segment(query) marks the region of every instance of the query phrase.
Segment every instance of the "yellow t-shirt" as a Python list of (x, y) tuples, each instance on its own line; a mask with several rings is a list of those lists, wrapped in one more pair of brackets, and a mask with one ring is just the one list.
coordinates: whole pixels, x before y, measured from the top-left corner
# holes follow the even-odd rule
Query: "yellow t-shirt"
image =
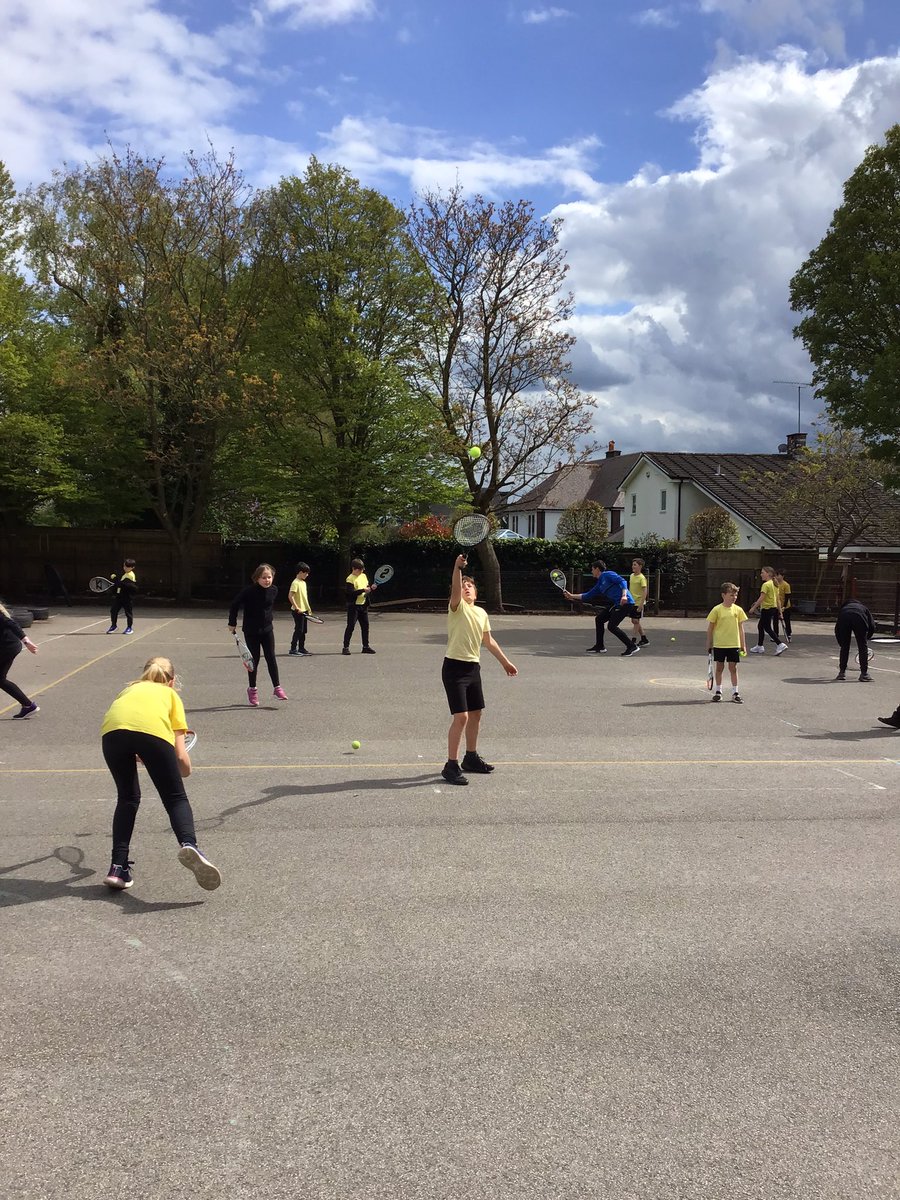
[[(355, 576), (351, 573), (346, 579), (346, 583), (354, 586), (355, 590), (364, 589), (370, 585), (365, 572), (360, 572), (360, 574)], [(359, 592), (355, 602), (357, 606), (366, 604), (367, 594), (364, 590)]]
[(762, 583), (761, 592), (763, 598), (761, 604), (763, 610), (771, 609), (777, 607), (777, 601), (776, 586), (771, 579)]
[(305, 613), (310, 613), (311, 609), (309, 603), (308, 598), (306, 581), (295, 578), (292, 582), (289, 589), (289, 601), (293, 609)]
[(629, 589), (634, 599), (635, 604), (639, 607), (644, 605), (648, 585), (648, 581), (643, 573), (638, 574), (631, 574), (629, 578)]
[(778, 594), (782, 609), (790, 608), (791, 585), (784, 579), (777, 587)]
[(451, 659), (468, 662), (479, 662), (483, 635), (490, 630), (489, 616), (485, 609), (461, 600), (455, 613), (448, 605), (448, 642), (445, 656)]
[(739, 626), (748, 620), (747, 615), (741, 607), (735, 603), (728, 607), (721, 603), (711, 610), (706, 620), (714, 625), (713, 647), (721, 649), (739, 649), (741, 644)]
[(173, 687), (163, 684), (142, 680), (127, 686), (116, 698), (105, 714), (100, 735), (117, 730), (127, 730), (149, 734), (175, 745), (175, 732), (185, 732), (188, 728), (182, 701)]

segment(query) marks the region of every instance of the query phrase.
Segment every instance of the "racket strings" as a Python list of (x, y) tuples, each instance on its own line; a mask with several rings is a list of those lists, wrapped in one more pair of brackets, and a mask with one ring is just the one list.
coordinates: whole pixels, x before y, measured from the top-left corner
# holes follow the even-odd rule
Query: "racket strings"
[(470, 514), (460, 518), (454, 525), (453, 531), (455, 540), (462, 545), (474, 545), (484, 540), (490, 529), (490, 523), (485, 516), (478, 514)]

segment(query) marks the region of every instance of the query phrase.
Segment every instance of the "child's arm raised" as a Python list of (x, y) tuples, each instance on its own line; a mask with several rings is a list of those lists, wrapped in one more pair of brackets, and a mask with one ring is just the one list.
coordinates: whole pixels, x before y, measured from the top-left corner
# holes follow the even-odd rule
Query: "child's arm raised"
[(457, 556), (452, 571), (452, 577), (450, 601), (450, 607), (455, 613), (462, 601), (462, 569), (467, 563), (467, 557), (462, 554)]

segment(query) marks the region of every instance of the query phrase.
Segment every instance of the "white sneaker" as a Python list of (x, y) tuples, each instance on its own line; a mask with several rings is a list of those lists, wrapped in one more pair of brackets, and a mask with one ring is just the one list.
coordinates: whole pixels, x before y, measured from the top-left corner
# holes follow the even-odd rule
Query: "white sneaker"
[(211, 891), (217, 889), (221, 883), (221, 876), (219, 871), (199, 850), (195, 845), (183, 844), (178, 853), (178, 861), (194, 874), (199, 886), (205, 890)]
[(781, 654), (788, 649), (788, 644), (782, 642), (778, 644), (775, 650), (775, 655), (777, 656)]
[(765, 650), (764, 646), (755, 645), (757, 646), (751, 646), (749, 653), (754, 654), (764, 654)]

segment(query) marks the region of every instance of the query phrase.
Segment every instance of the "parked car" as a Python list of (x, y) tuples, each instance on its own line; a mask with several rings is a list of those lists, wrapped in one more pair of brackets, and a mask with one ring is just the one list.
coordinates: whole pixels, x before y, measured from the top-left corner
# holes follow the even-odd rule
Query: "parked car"
[(503, 528), (496, 531), (493, 535), (494, 540), (498, 540), (502, 541), (509, 540), (526, 540), (524, 536), (507, 528)]

